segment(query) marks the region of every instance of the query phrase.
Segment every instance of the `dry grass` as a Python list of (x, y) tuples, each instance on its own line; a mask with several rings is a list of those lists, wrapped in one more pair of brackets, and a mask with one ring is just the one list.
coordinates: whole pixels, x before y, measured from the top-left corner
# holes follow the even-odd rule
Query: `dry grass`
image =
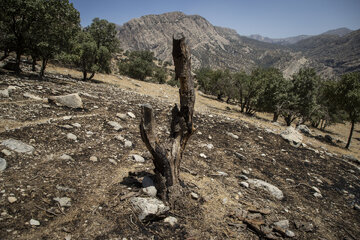
[[(240, 119), (250, 124), (263, 128), (268, 128), (278, 132), (285, 128), (285, 122), (281, 119), (279, 120), (280, 126), (273, 125), (271, 122), (272, 118), (272, 114), (262, 113), (256, 113), (256, 117), (252, 117), (239, 113), (239, 106), (218, 101), (214, 97), (205, 95), (196, 91), (196, 102), (195, 107), (196, 111), (208, 114), (218, 114), (235, 119)], [(124, 76), (101, 74), (96, 74), (94, 80), (116, 85), (123, 89), (125, 89), (156, 98), (161, 99), (173, 104), (178, 102), (178, 88), (170, 86), (165, 84), (161, 85), (137, 80)], [(317, 149), (324, 148), (333, 153), (341, 155), (352, 155), (359, 159), (360, 159), (360, 125), (356, 123), (350, 150), (344, 149), (350, 130), (350, 123), (332, 125), (333, 126), (327, 127), (326, 132), (311, 128), (314, 135), (322, 135), (329, 134), (335, 139), (339, 139), (345, 142), (335, 145), (330, 145), (309, 137), (305, 137), (305, 143)], [(48, 72), (53, 73), (67, 74), (79, 79), (83, 76), (81, 72), (71, 69), (50, 65), (48, 68)]]

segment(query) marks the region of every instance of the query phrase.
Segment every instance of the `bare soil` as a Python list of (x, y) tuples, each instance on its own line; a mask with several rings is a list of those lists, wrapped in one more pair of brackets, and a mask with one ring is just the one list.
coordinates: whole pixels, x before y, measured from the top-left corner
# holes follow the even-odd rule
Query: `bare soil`
[[(354, 207), (360, 200), (359, 164), (343, 159), (342, 151), (358, 157), (357, 150), (350, 152), (343, 150), (341, 145), (330, 145), (308, 136), (304, 141), (309, 147), (294, 148), (277, 135), (285, 127), (271, 124), (265, 117), (252, 118), (238, 114), (236, 106), (223, 103), (198, 94), (194, 121), (198, 129), (189, 142), (181, 166), (181, 178), (185, 194), (177, 207), (167, 214), (178, 218), (178, 223), (174, 228), (160, 219), (144, 223), (138, 221), (137, 214), (129, 201), (132, 196), (142, 196), (141, 181), (144, 176), (153, 174), (153, 164), (139, 135), (140, 104), (149, 103), (154, 107), (160, 137), (165, 138), (169, 127), (170, 109), (178, 98), (177, 89), (168, 86), (145, 83), (122, 77), (102, 78), (95, 82), (84, 82), (73, 79), (77, 75), (68, 70), (72, 77), (58, 76), (58, 69), (52, 68), (52, 74), (41, 80), (26, 72), (21, 75), (0, 74), (0, 90), (10, 86), (17, 86), (9, 98), (0, 98), (0, 141), (12, 138), (34, 146), (34, 154), (23, 154), (12, 151), (10, 157), (0, 152), (0, 157), (5, 158), (8, 166), (0, 175), (0, 239), (220, 239), (263, 239), (268, 227), (274, 238), (286, 238), (285, 234), (272, 228), (274, 222), (286, 219), (290, 222), (289, 230), (295, 233), (294, 239), (356, 239), (360, 234), (360, 213)], [(48, 103), (44, 100), (35, 100), (24, 97), (23, 93), (31, 93), (42, 98), (79, 92), (84, 104), (84, 109), (76, 110)], [(284, 192), (284, 200), (278, 200), (262, 190), (239, 186), (244, 174), (248, 177), (263, 180), (276, 186)], [(71, 197), (71, 207), (62, 207), (55, 201), (56, 197)], [(131, 148), (126, 148), (115, 136), (120, 134), (134, 144)], [(133, 112), (137, 118), (118, 119), (115, 114)], [(107, 121), (118, 121), (125, 129), (116, 132)], [(131, 158), (132, 153), (145, 156), (145, 163), (136, 163)], [(28, 223), (32, 218), (40, 221), (40, 226), (32, 226)], [(322, 198), (314, 197), (314, 186), (320, 190)], [(69, 132), (77, 136), (77, 141), (66, 139)], [(201, 197), (196, 200), (191, 198), (190, 192), (196, 192)], [(239, 135), (239, 140), (228, 136), (227, 131)], [(71, 156), (73, 160), (63, 160), (59, 157), (65, 154)], [(242, 210), (249, 214), (245, 219), (239, 216)], [(353, 147), (358, 143), (358, 125)], [(91, 156), (97, 156), (98, 162), (89, 161)], [(13, 195), (17, 200), (11, 204), (8, 200)], [(206, 144), (213, 144), (213, 149), (206, 148)], [(206, 154), (207, 159), (200, 157), (200, 153)], [(71, 126), (77, 122), (81, 127)], [(237, 157), (235, 153), (240, 153), (243, 157)], [(0, 144), (0, 151), (6, 148)]]

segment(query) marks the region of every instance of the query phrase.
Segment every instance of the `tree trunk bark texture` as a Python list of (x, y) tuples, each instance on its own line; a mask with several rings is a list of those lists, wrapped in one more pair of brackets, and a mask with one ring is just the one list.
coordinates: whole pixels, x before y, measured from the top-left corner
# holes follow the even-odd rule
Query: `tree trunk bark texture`
[(175, 80), (180, 80), (180, 87), (179, 91), (180, 99), (180, 110), (176, 103), (172, 110), (172, 115), (170, 136), (161, 143), (155, 133), (155, 128), (156, 124), (154, 119), (152, 106), (146, 104), (142, 105), (142, 116), (140, 126), (141, 137), (147, 148), (153, 156), (154, 169), (155, 175), (155, 183), (158, 191), (158, 195), (162, 200), (167, 202), (173, 208), (176, 201), (182, 194), (182, 187), (180, 186), (179, 173), (180, 164), (184, 150), (189, 139), (195, 130), (193, 123), (193, 117), (195, 100), (195, 96), (193, 78), (191, 74), (191, 60), (190, 53), (185, 42), (185, 37), (181, 34), (173, 36), (173, 56), (175, 67)]
[(350, 146), (353, 133), (355, 124), (355, 122), (353, 119), (351, 122), (351, 126), (350, 133), (348, 139), (348, 141), (345, 147), (347, 149), (349, 149)]

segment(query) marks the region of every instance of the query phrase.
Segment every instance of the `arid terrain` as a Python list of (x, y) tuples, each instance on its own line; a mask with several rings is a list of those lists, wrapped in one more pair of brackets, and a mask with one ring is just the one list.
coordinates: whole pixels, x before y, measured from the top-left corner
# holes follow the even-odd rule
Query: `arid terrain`
[[(137, 81), (123, 76), (96, 75), (96, 81), (88, 82), (78, 81), (79, 73), (73, 70), (57, 67), (51, 67), (46, 77), (41, 81), (31, 72), (24, 71), (20, 76), (5, 71), (0, 73), (0, 90), (9, 89), (9, 97), (0, 98), (0, 157), (6, 160), (8, 166), (0, 174), (0, 239), (190, 239), (281, 239), (285, 238), (302, 239), (360, 239), (360, 163), (360, 128), (356, 126), (350, 150), (343, 150), (350, 126), (341, 125), (331, 126), (326, 133), (312, 129), (312, 135), (304, 136), (303, 145), (294, 148), (279, 135), (286, 128), (283, 123), (273, 124), (268, 120), (272, 117), (264, 114), (251, 117), (240, 114), (236, 105), (228, 105), (197, 92), (196, 109), (194, 120), (197, 130), (188, 143), (181, 167), (181, 177), (185, 195), (180, 205), (163, 216), (147, 222), (140, 222), (136, 208), (130, 202), (133, 197), (144, 196), (141, 183), (144, 176), (152, 176), (153, 164), (139, 134), (140, 104), (149, 103), (154, 107), (159, 135), (165, 138), (168, 133), (171, 106), (178, 101), (178, 88)], [(75, 109), (57, 105), (47, 99), (52, 96), (64, 95), (78, 93), (83, 103), (83, 108)], [(272, 194), (267, 187), (259, 188), (253, 183), (259, 180), (275, 186), (283, 193), (282, 197)], [(26, 151), (8, 146), (9, 139), (21, 141)], [(171, 215), (178, 220), (173, 227), (162, 219)], [(334, 143), (329, 143), (317, 135), (331, 135)], [(133, 155), (141, 155), (145, 162), (135, 161)]]

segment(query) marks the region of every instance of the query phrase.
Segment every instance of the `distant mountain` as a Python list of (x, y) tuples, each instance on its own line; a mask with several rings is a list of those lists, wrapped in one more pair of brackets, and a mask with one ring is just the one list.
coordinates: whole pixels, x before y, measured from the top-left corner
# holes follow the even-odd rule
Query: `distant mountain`
[(310, 35), (301, 35), (292, 37), (282, 38), (270, 38), (261, 36), (261, 35), (256, 34), (254, 35), (250, 35), (249, 38), (255, 39), (259, 41), (276, 44), (284, 45), (288, 45), (293, 44), (304, 39), (311, 37)]
[(125, 50), (151, 50), (158, 59), (172, 62), (172, 35), (180, 31), (186, 36), (192, 55), (193, 68), (205, 67), (218, 68), (225, 68), (238, 71), (243, 70), (248, 72), (257, 67), (276, 67), (283, 71), (285, 77), (289, 77), (303, 67), (314, 67), (322, 76), (333, 76), (348, 71), (359, 70), (359, 63), (360, 58), (358, 32), (354, 31), (346, 34), (347, 30), (339, 29), (330, 31), (325, 34), (316, 36), (300, 36), (284, 39), (277, 41), (282, 43), (267, 42), (239, 35), (236, 31), (232, 29), (214, 26), (203, 17), (196, 15), (187, 15), (181, 12), (172, 12), (159, 15), (148, 15), (133, 19), (117, 28), (121, 46)]
[(325, 65), (326, 66), (332, 68), (336, 74), (341, 74), (347, 72), (356, 71), (360, 71), (360, 28), (359, 30), (353, 31), (344, 35), (346, 31), (341, 31), (336, 34), (329, 34), (329, 32), (316, 36), (314, 36), (298, 42), (295, 44), (291, 45), (291, 47), (294, 51), (298, 51), (302, 52), (305, 56)]
[(283, 70), (286, 76), (290, 76), (301, 67), (312, 65), (312, 61), (306, 58), (300, 53), (293, 52), (292, 50), (282, 46), (258, 41), (250, 38), (239, 35), (235, 30), (214, 26), (201, 16), (195, 15), (186, 15), (180, 12), (172, 12), (159, 15), (149, 15), (134, 19), (118, 27), (118, 36), (120, 40), (121, 46), (124, 50), (149, 50), (155, 53), (155, 56), (161, 60), (172, 61), (172, 37), (175, 32), (183, 32), (187, 39), (192, 52), (192, 63), (195, 68), (206, 66), (214, 68), (228, 68), (232, 70), (242, 70), (249, 71), (257, 67), (277, 67)]
[[(310, 35), (302, 35), (284, 38), (272, 38), (266, 37), (256, 34), (252, 35), (248, 37), (259, 41), (270, 43), (284, 45), (289, 45), (294, 44), (300, 41), (314, 36)], [(318, 35), (333, 35), (342, 37), (343, 36), (353, 31), (347, 28), (339, 28), (337, 29), (330, 30), (320, 34)]]

